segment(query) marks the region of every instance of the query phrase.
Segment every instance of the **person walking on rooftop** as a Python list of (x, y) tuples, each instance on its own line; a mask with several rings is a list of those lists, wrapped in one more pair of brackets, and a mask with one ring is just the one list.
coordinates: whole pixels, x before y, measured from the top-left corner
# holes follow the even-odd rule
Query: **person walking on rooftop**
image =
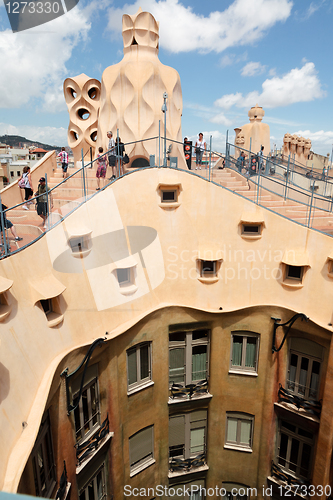
[(63, 178), (67, 178), (68, 176), (68, 154), (65, 149), (65, 147), (62, 147), (62, 149), (60, 153), (58, 154), (58, 158), (60, 158), (62, 165), (63, 174)]
[(264, 160), (264, 155), (263, 150), (264, 152), (264, 146), (261, 146), (261, 149), (257, 156), (258, 156), (258, 168), (260, 172), (263, 168)]
[(116, 172), (117, 174), (116, 167), (116, 159), (115, 142), (112, 131), (108, 131), (107, 134), (108, 140), (108, 161), (109, 165), (111, 168), (112, 174), (109, 180), (114, 180), (116, 177)]
[(119, 176), (122, 176), (124, 172), (123, 171), (123, 159), (125, 151), (125, 147), (123, 142), (122, 142), (120, 136), (119, 138), (117, 137), (115, 145), (116, 156), (117, 160), (118, 172), (119, 170)]
[(206, 149), (206, 143), (203, 138), (203, 133), (199, 133), (198, 139), (195, 144), (196, 162), (196, 169), (201, 169), (203, 155)]
[(26, 202), (22, 207), (23, 209), (28, 210), (29, 210), (28, 206), (33, 202), (29, 201), (32, 198), (33, 194), (33, 188), (31, 176), (30, 171), (30, 167), (26, 166), (23, 168), (23, 172), (21, 177), (19, 181), (19, 187), (21, 188), (23, 187), (25, 191), (25, 202)]
[(105, 184), (106, 170), (107, 167), (106, 162), (106, 154), (103, 155), (103, 148), (99, 146), (99, 152), (97, 156), (97, 165), (98, 165), (96, 173), (97, 181), (98, 186), (96, 190), (100, 190), (100, 178), (102, 178)]
[(45, 230), (46, 226), (46, 221), (48, 214), (48, 210), (47, 197), (49, 194), (49, 203), (50, 207), (48, 208), (53, 208), (53, 204), (52, 197), (50, 189), (46, 187), (46, 181), (45, 177), (40, 177), (39, 182), (38, 189), (34, 196), (38, 196), (37, 201), (37, 214), (41, 217), (43, 221), (43, 226)]

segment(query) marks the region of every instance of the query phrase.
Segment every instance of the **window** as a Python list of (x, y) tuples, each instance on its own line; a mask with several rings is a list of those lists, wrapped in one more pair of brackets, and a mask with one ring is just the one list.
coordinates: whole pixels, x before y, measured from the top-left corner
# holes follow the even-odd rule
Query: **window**
[(195, 457), (203, 453), (206, 454), (207, 418), (207, 409), (203, 410), (200, 410), (180, 415), (170, 416), (169, 421), (169, 455), (170, 459), (174, 458), (187, 459)]
[(180, 484), (173, 484), (169, 485), (169, 494), (168, 498), (176, 500), (204, 500), (206, 497), (205, 482), (204, 478), (200, 480), (198, 480)]
[(14, 171), (10, 171), (10, 176), (13, 177), (14, 177)]
[(45, 314), (47, 315), (52, 312), (52, 299), (46, 299), (44, 300), (40, 300), (40, 303)]
[[(78, 407), (74, 411), (74, 417), (76, 437), (77, 442), (86, 437), (94, 433), (99, 428), (100, 424), (99, 392), (97, 373), (97, 365), (93, 365), (88, 368), (85, 377), (85, 383), (79, 403)], [(73, 403), (79, 395), (79, 391), (81, 383), (81, 377), (78, 377), (72, 384)]]
[(146, 385), (150, 381), (152, 377), (151, 368), (151, 342), (147, 342), (139, 345), (132, 348), (127, 351), (127, 366), (128, 384), (128, 388), (129, 392)]
[(215, 277), (217, 273), (217, 262), (215, 261), (200, 260), (200, 268), (201, 274), (200, 272), (201, 277)]
[(39, 432), (32, 454), (32, 463), (35, 487), (36, 492), (36, 496), (51, 498), (56, 482), (56, 473), (53, 455), (53, 451), (51, 433), (49, 416), (47, 412), (43, 418)]
[(289, 367), (287, 379), (287, 389), (293, 393), (302, 397), (305, 399), (311, 399), (316, 400), (318, 397), (320, 375), (320, 371), (322, 356), (322, 347), (318, 344), (309, 340), (300, 338), (292, 338), (290, 342), (289, 363)]
[(298, 477), (308, 479), (310, 478), (312, 454), (314, 443), (314, 437), (312, 433), (285, 421), (280, 421), (279, 437), (278, 444), (277, 463), (287, 471), (285, 472), (290, 472)]
[(251, 450), (252, 448), (253, 429), (254, 417), (248, 414), (234, 413), (228, 412), (227, 415), (226, 438), (226, 447), (234, 447), (238, 449), (242, 448), (245, 450)]
[(176, 202), (178, 201), (177, 190), (161, 190), (161, 199), (162, 203), (169, 202)]
[(231, 364), (230, 371), (236, 371), (240, 370), (246, 372), (250, 372), (257, 373), (258, 360), (259, 344), (259, 336), (254, 334), (249, 333), (237, 332), (232, 333), (231, 352)]
[(149, 426), (133, 435), (133, 436), (129, 438), (130, 471), (130, 476), (134, 475), (144, 469), (156, 461), (154, 461), (153, 440), (153, 426)]
[(120, 286), (125, 286), (131, 283), (132, 282), (131, 277), (131, 268), (120, 268), (116, 270), (117, 274), (118, 282)]
[(69, 243), (70, 246), (73, 253), (75, 253), (89, 250), (91, 241), (89, 237), (87, 236), (80, 236), (78, 237), (74, 237), (70, 238)]
[(287, 265), (286, 268), (286, 278), (288, 278), (296, 280), (301, 282), (302, 281), (303, 271), (303, 266), (297, 266)]
[(185, 385), (208, 379), (208, 357), (209, 333), (209, 329), (199, 329), (192, 331), (180, 331), (169, 333), (169, 381), (171, 386), (174, 383)]
[(242, 236), (243, 235), (247, 235), (252, 236), (261, 235), (262, 231), (262, 224), (255, 224), (243, 223), (241, 229)]
[(79, 495), (79, 500), (101, 500), (107, 498), (106, 491), (105, 475), (104, 464), (103, 465), (94, 476), (95, 477), (91, 478), (86, 486), (80, 490)]

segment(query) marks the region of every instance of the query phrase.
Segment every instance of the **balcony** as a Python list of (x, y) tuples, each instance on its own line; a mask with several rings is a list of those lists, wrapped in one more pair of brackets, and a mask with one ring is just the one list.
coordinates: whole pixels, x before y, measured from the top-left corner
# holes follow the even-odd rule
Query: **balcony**
[(208, 391), (208, 379), (201, 381), (183, 386), (182, 384), (173, 383), (170, 389), (171, 397), (170, 396), (171, 403), (173, 399), (174, 400), (190, 400), (194, 398), (205, 396), (211, 396)]
[(304, 485), (309, 485), (309, 482), (300, 478), (297, 478), (287, 473), (283, 470), (283, 468), (276, 464), (272, 461), (271, 468), (271, 477), (267, 479), (270, 479), (274, 481), (274, 482), (278, 482), (278, 484), (288, 485), (297, 489)]
[(113, 433), (109, 431), (109, 421), (108, 416), (103, 422), (96, 433), (91, 436), (88, 440), (82, 442), (75, 445), (76, 451), (77, 465), (77, 469), (76, 473), (78, 474), (86, 464), (95, 454), (113, 435)]
[(177, 473), (174, 475), (178, 475), (179, 473), (184, 474), (200, 471), (209, 469), (206, 463), (206, 453), (202, 452), (195, 457), (189, 458), (188, 459), (182, 458), (171, 458), (169, 464), (169, 468), (170, 472), (169, 475), (170, 478), (173, 474), (170, 473)]
[(280, 383), (278, 394), (278, 403), (284, 402), (295, 406), (299, 410), (304, 410), (309, 414), (315, 417), (320, 418), (321, 410), (322, 406), (320, 401), (307, 400), (291, 392), (290, 390), (283, 388)]

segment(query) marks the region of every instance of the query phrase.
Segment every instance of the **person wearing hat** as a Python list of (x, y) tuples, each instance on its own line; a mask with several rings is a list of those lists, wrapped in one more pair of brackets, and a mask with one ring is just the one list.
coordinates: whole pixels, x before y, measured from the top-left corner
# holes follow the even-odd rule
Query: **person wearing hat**
[(46, 183), (45, 177), (41, 177), (39, 180), (38, 190), (35, 194), (36, 198), (38, 195), (37, 202), (37, 213), (43, 220), (44, 224), (44, 228), (46, 228), (46, 219), (48, 215), (47, 199), (47, 195), (49, 195), (49, 200), (50, 208), (53, 208), (53, 202), (51, 192), (49, 188), (47, 188)]

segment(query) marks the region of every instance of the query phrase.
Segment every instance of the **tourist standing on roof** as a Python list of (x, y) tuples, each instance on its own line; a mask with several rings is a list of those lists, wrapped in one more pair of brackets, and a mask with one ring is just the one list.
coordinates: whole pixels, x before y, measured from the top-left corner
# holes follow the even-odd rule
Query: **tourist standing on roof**
[(103, 148), (99, 146), (99, 152), (97, 156), (97, 169), (96, 173), (97, 181), (98, 186), (96, 190), (100, 190), (100, 178), (104, 179), (104, 182), (103, 186), (105, 184), (106, 170), (107, 167), (106, 162), (106, 154), (103, 155)]
[(238, 168), (239, 173), (242, 173), (242, 169), (244, 168), (245, 164), (245, 153), (242, 151), (240, 155), (237, 160), (236, 164), (237, 170)]
[(264, 160), (263, 157), (264, 146), (261, 146), (261, 149), (257, 156), (258, 156), (258, 166), (260, 172), (263, 168), (263, 164)]
[(46, 187), (45, 178), (46, 177), (40, 177), (39, 182), (38, 189), (34, 196), (38, 196), (37, 201), (37, 213), (43, 220), (44, 226), (42, 227), (46, 228), (46, 219), (48, 215), (47, 196), (48, 194), (49, 196), (49, 207), (53, 209), (53, 203), (50, 189)]
[[(11, 221), (6, 218), (6, 214), (4, 212), (3, 215), (4, 225), (6, 229), (10, 229), (11, 232), (16, 242), (17, 241), (21, 241), (24, 239), (23, 238), (18, 236), (16, 231), (15, 227)], [(1, 232), (3, 231), (2, 222), (1, 216), (0, 218), (0, 228)], [(2, 204), (2, 211), (6, 210), (8, 208), (6, 205)]]
[(30, 167), (26, 166), (23, 168), (23, 172), (21, 177), (19, 180), (18, 184), (20, 188), (24, 188), (25, 192), (25, 202), (26, 202), (22, 207), (23, 209), (28, 210), (30, 209), (26, 206), (31, 204), (33, 202), (29, 201), (32, 198), (33, 194), (33, 188), (31, 176), (30, 171)]
[(110, 180), (114, 180), (116, 177), (116, 159), (115, 142), (112, 131), (107, 131), (107, 136), (109, 140), (108, 145), (108, 149), (109, 153), (108, 154), (108, 158), (109, 166), (110, 166), (112, 170)]
[(125, 151), (124, 143), (122, 142), (120, 136), (119, 138), (117, 137), (115, 145), (116, 156), (117, 160), (117, 165), (119, 173), (119, 176), (123, 175), (123, 158)]
[(184, 153), (187, 166), (190, 171), (191, 169), (191, 155), (192, 145), (192, 141), (189, 141), (187, 137), (185, 137), (184, 140)]
[(63, 176), (63, 178), (67, 178), (68, 176), (68, 154), (65, 149), (65, 147), (62, 147), (62, 149), (60, 153), (58, 155), (58, 159), (59, 157), (62, 164)]
[(203, 133), (199, 133), (198, 139), (195, 144), (196, 162), (196, 169), (201, 169), (203, 155), (206, 149), (206, 143), (203, 138)]

